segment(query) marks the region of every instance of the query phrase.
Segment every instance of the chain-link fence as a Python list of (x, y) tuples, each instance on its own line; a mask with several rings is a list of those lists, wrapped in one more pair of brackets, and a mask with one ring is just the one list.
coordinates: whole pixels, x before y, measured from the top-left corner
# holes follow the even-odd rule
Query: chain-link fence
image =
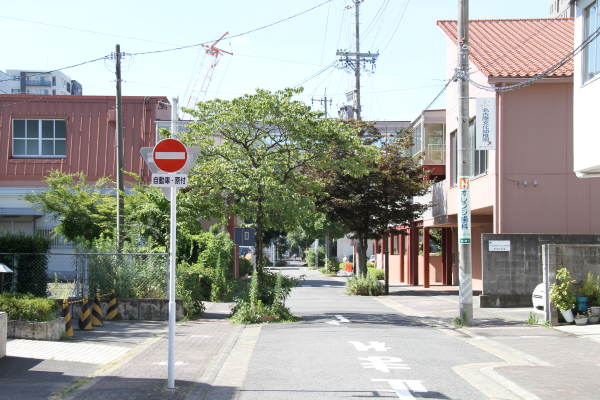
[(0, 253), (0, 261), (15, 272), (5, 276), (5, 291), (20, 293), (29, 293), (41, 297), (65, 298), (72, 297), (93, 296), (97, 293), (103, 295), (115, 290), (119, 298), (166, 298), (168, 271), (168, 255), (152, 253), (145, 254), (133, 253), (109, 254), (55, 253), (37, 254), (15, 253)]

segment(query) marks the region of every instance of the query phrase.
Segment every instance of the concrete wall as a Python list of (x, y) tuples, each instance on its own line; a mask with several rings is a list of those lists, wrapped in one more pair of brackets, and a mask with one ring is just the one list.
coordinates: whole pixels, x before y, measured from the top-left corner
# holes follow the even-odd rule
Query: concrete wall
[[(566, 268), (571, 274), (572, 278), (576, 280), (574, 287), (576, 290), (587, 277), (589, 272), (594, 276), (600, 275), (600, 245), (556, 245), (548, 244), (542, 245), (543, 267), (543, 276), (547, 294), (549, 291), (550, 285), (556, 282), (556, 271), (562, 268)], [(545, 309), (546, 320), (550, 320), (554, 326), (558, 324), (558, 312), (555, 306), (549, 303), (549, 298), (547, 295)]]
[[(168, 319), (168, 299), (117, 299), (117, 308), (119, 312), (124, 320), (143, 320), (164, 321)], [(75, 328), (78, 321), (82, 303), (74, 303), (69, 305), (72, 322)], [(176, 320), (183, 318), (184, 309), (183, 306), (183, 299), (176, 299)], [(109, 299), (102, 297), (101, 302), (102, 316), (105, 318)], [(62, 299), (56, 299), (60, 306), (60, 312), (62, 312)], [(92, 301), (90, 301), (90, 311), (92, 306)]]
[[(481, 307), (527, 307), (532, 306), (531, 295), (536, 286), (543, 282), (542, 253), (542, 245), (556, 244), (569, 245), (588, 245), (595, 244), (600, 245), (600, 235), (520, 234), (483, 234), (481, 241), (482, 251), (481, 255), (483, 286), (480, 301)], [(509, 252), (489, 251), (489, 240), (510, 240), (511, 247)]]
[(0, 312), (0, 358), (4, 357), (6, 354), (7, 331), (7, 314), (4, 312)]

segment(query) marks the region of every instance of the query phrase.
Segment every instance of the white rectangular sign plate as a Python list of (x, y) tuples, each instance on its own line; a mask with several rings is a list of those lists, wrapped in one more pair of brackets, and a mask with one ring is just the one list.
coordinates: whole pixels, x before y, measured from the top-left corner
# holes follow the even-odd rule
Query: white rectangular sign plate
[(506, 251), (510, 252), (510, 240), (490, 240), (489, 243), (489, 251)]
[(477, 98), (476, 103), (476, 150), (496, 150), (496, 98)]
[(163, 174), (153, 173), (152, 176), (152, 186), (157, 187), (187, 187), (188, 174)]

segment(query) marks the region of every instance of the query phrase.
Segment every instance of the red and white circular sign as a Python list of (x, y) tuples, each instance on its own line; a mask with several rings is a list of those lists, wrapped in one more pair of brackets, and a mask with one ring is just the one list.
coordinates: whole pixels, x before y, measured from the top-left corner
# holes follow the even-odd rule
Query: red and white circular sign
[(162, 171), (169, 173), (173, 173), (182, 169), (187, 160), (187, 151), (185, 146), (179, 140), (168, 138), (169, 139), (164, 139), (157, 143), (153, 151), (153, 158), (156, 165)]

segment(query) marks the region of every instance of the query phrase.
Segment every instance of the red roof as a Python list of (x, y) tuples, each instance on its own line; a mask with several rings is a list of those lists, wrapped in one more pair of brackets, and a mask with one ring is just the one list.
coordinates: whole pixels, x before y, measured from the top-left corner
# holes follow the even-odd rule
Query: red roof
[[(469, 25), (470, 49), (470, 60), (486, 77), (531, 77), (543, 72), (561, 60), (574, 49), (574, 18), (562, 18), (560, 19), (510, 19), (488, 20), (470, 20)], [(450, 39), (457, 44), (457, 21), (441, 20), (436, 23)], [(572, 59), (548, 76), (572, 76), (574, 68)]]

